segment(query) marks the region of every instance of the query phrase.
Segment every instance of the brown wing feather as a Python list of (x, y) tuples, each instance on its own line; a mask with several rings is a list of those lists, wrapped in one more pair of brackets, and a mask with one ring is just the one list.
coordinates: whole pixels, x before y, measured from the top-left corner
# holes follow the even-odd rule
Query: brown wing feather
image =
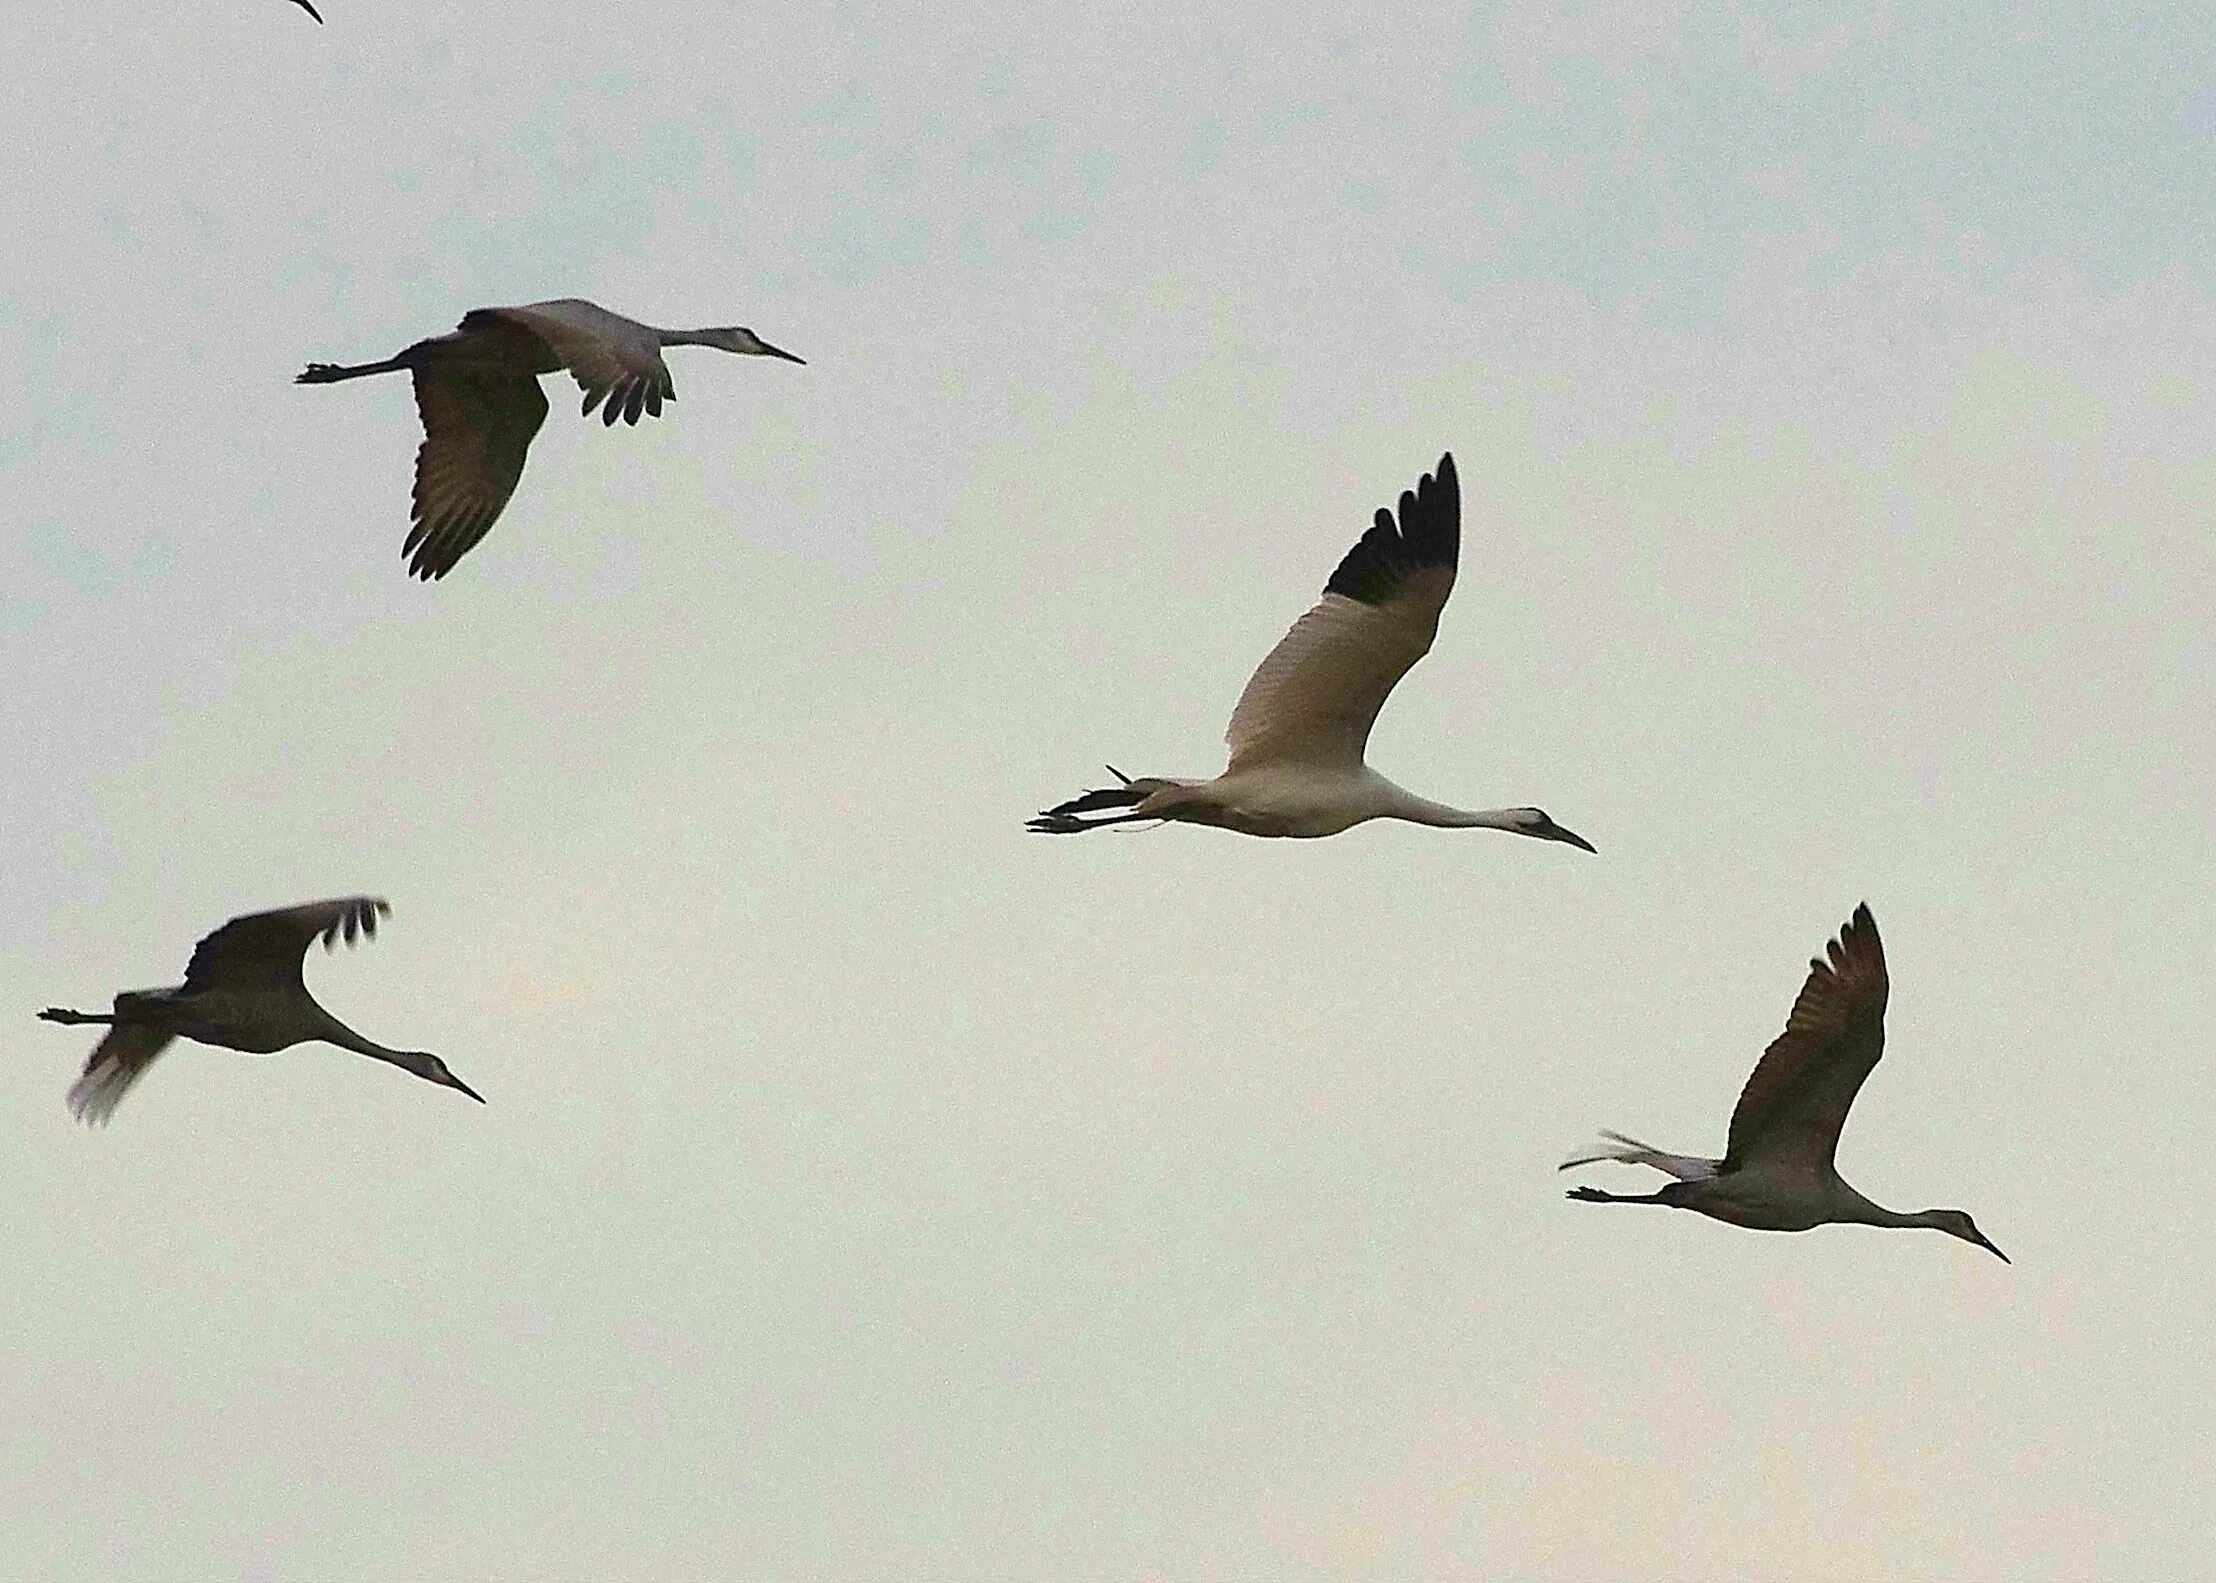
[(380, 898), (349, 895), (235, 918), (200, 940), (187, 967), (185, 989), (300, 986), (303, 953), (320, 936), (328, 950), (342, 937), (350, 944), (359, 936), (373, 938), (379, 918), (389, 914), (389, 905)]
[(523, 327), (540, 339), (583, 391), (582, 416), (601, 408), (604, 423), (611, 425), (620, 417), (634, 426), (643, 412), (659, 416), (664, 399), (675, 399), (670, 371), (646, 328), (580, 299), (561, 299), (519, 307), (477, 310), (463, 320), (465, 330), (473, 319), (498, 318)]
[(536, 377), (501, 373), (478, 366), (454, 365), (414, 369), (414, 390), (425, 436), (418, 453), (411, 516), (413, 525), (403, 547), (412, 574), (431, 581), (442, 577), (489, 531), (517, 487), (530, 444), (549, 411)]
[(1786, 1029), (1770, 1045), (1748, 1079), (1733, 1113), (1724, 1165), (1726, 1171), (1760, 1158), (1830, 1170), (1840, 1131), (1859, 1089), (1883, 1051), (1883, 1017), (1890, 987), (1881, 943), (1868, 905), (1862, 903), (1828, 948), (1829, 960), (1813, 959), (1808, 977), (1789, 1015)]
[(141, 1025), (119, 1024), (111, 1028), (91, 1054), (82, 1073), (70, 1089), (67, 1097), (70, 1110), (79, 1120), (89, 1125), (106, 1124), (124, 1095), (174, 1038), (165, 1031)]

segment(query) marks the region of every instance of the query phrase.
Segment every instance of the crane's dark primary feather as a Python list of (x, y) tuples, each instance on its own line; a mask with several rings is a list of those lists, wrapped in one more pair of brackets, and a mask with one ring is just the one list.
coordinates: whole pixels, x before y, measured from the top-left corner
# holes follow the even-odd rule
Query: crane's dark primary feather
[(1415, 491), (1400, 494), (1398, 527), (1390, 511), (1378, 509), (1373, 525), (1346, 554), (1327, 583), (1325, 591), (1369, 605), (1385, 604), (1408, 575), (1431, 568), (1455, 568), (1458, 562), (1460, 517), (1459, 483), (1451, 452), (1442, 456), (1436, 475), (1424, 474)]

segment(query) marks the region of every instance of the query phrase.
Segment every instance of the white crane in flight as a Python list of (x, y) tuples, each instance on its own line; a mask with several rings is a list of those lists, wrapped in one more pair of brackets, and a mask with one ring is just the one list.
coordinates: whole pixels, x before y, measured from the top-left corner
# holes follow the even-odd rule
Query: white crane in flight
[(303, 955), (319, 936), (330, 950), (339, 937), (373, 936), (378, 918), (390, 912), (384, 900), (352, 895), (239, 917), (206, 936), (194, 949), (182, 986), (119, 993), (110, 1014), (92, 1014), (52, 1007), (38, 1013), (42, 1019), (66, 1025), (105, 1024), (109, 1027), (67, 1096), (72, 1113), (87, 1123), (106, 1123), (123, 1096), (173, 1039), (180, 1037), (255, 1054), (270, 1054), (303, 1042), (323, 1041), (397, 1066), (427, 1080), (484, 1100), (432, 1053), (389, 1049), (360, 1036), (324, 1009), (307, 991), (302, 974)]
[(1608, 1131), (1612, 1146), (1565, 1162), (1561, 1170), (1607, 1160), (1650, 1166), (1676, 1179), (1650, 1194), (1624, 1196), (1580, 1185), (1567, 1196), (1585, 1202), (1650, 1203), (1690, 1209), (1731, 1224), (1760, 1230), (1803, 1231), (1829, 1222), (1938, 1229), (2007, 1259), (1962, 1209), (1941, 1208), (1905, 1213), (1885, 1209), (1862, 1196), (1839, 1176), (1833, 1163), (1837, 1142), (1853, 1100), (1882, 1053), (1889, 983), (1882, 947), (1870, 910), (1863, 904), (1828, 947), (1829, 962), (1816, 958), (1785, 1027), (1755, 1066), (1733, 1112), (1725, 1156), (1721, 1160), (1671, 1154)]
[(656, 414), (677, 395), (662, 350), (686, 344), (804, 363), (742, 327), (666, 330), (639, 323), (580, 299), (561, 299), (524, 306), (474, 309), (448, 334), (417, 342), (388, 359), (359, 365), (309, 364), (296, 383), (329, 383), (406, 369), (410, 372), (425, 437), (418, 451), (409, 533), (403, 547), (412, 576), (440, 579), (489, 531), (517, 487), (531, 442), (549, 410), (538, 376), (567, 369), (584, 391), (583, 415), (600, 406), (605, 425)]
[(1027, 828), (1039, 833), (1066, 834), (1141, 820), (1171, 820), (1218, 826), (1254, 836), (1311, 838), (1329, 836), (1371, 819), (1388, 818), (1447, 828), (1488, 828), (1595, 849), (1534, 806), (1467, 811), (1416, 796), (1372, 770), (1363, 762), (1367, 738), (1385, 700), (1404, 674), (1428, 652), (1457, 573), (1461, 495), (1450, 453), (1399, 500), (1399, 521), (1385, 508), (1333, 572), (1321, 601), (1295, 623), (1252, 675), (1234, 710), (1226, 734), (1230, 762), (1214, 779), (1129, 778), (1109, 765), (1120, 786), (1088, 791), (1032, 818)]

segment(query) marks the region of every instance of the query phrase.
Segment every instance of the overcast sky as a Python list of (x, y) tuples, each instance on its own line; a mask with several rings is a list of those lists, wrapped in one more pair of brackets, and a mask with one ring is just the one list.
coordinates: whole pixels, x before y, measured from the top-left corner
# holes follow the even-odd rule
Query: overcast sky
[[(323, 0), (324, 28), (280, 0), (142, 0), (0, 11), (0, 744), (0, 1014), (13, 1016), (0, 1169), (0, 1543), (13, 1577), (65, 1580), (1308, 1578), (2022, 1580), (2188, 1577), (2209, 1554), (2212, 1047), (2216, 618), (2216, 28), (2185, 6), (1813, 6), (1005, 6)], [(1370, 757), (1408, 787), (1459, 805), (1540, 804), (1600, 850), (1394, 825), (1298, 844), (1186, 828), (1048, 841), (1021, 822), (1102, 772), (1213, 774), (1236, 690), (1370, 516), (1451, 448), (1465, 484), (1463, 574), (1432, 653), (1391, 700)], [(1888, 945), (1891, 1038), (1840, 1149), (1844, 1174), (1886, 1205), (1967, 1207), (2015, 1265), (1938, 1235), (1832, 1227), (1792, 1238), (1564, 1201), (1554, 1165), (1603, 1126), (1706, 1153), (1823, 940), (1866, 898)], [(411, 582), (400, 559), (417, 422), (402, 380), (294, 388), (301, 364), (380, 358), (482, 306), (570, 294), (669, 326), (747, 324), (809, 366), (675, 351), (678, 405), (634, 430), (580, 422), (562, 390), (505, 517), (443, 584)], [(487, 1106), (322, 1046), (266, 1061), (180, 1044), (95, 1134), (62, 1101), (91, 1039), (31, 1013), (178, 979), (194, 939), (234, 913), (354, 890), (394, 902), (376, 943), (308, 965), (315, 992), (373, 1039), (441, 1052)]]

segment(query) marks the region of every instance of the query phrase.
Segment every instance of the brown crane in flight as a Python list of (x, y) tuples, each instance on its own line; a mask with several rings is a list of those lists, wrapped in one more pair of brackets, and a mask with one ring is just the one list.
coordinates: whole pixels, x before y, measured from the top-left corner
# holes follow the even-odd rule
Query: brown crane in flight
[(347, 942), (372, 935), (389, 906), (379, 898), (348, 896), (238, 917), (206, 936), (196, 945), (181, 986), (119, 993), (108, 1015), (48, 1007), (39, 1017), (63, 1025), (100, 1024), (109, 1026), (67, 1097), (73, 1114), (88, 1123), (105, 1123), (127, 1091), (176, 1037), (256, 1054), (270, 1054), (300, 1043), (322, 1041), (386, 1062), (482, 1102), (482, 1097), (429, 1052), (393, 1050), (362, 1037), (325, 1010), (306, 989), (301, 969), (305, 952), (320, 937), (328, 951), (342, 935)]
[(357, 365), (309, 364), (296, 383), (321, 384), (408, 370), (425, 436), (418, 452), (409, 532), (403, 546), (411, 574), (429, 581), (444, 577), (489, 531), (516, 489), (530, 444), (550, 410), (538, 377), (567, 369), (584, 392), (582, 414), (599, 407), (605, 425), (657, 415), (677, 394), (662, 352), (667, 347), (692, 345), (801, 363), (805, 359), (768, 344), (743, 326), (669, 331), (634, 321), (581, 299), (560, 299), (518, 307), (474, 309), (465, 315), (454, 332), (415, 343), (388, 359)]
[(1742, 1091), (1731, 1121), (1726, 1152), (1721, 1160), (1671, 1154), (1610, 1131), (1611, 1146), (1566, 1161), (1561, 1170), (1607, 1160), (1649, 1166), (1676, 1178), (1650, 1195), (1615, 1194), (1582, 1185), (1567, 1196), (1584, 1202), (1649, 1203), (1685, 1208), (1752, 1230), (1800, 1231), (1831, 1223), (1938, 1229), (2008, 1260), (1961, 1209), (1944, 1208), (1902, 1213), (1876, 1205), (1844, 1181), (1834, 1167), (1835, 1148), (1849, 1110), (1882, 1052), (1889, 981), (1881, 943), (1869, 908), (1863, 903), (1828, 948), (1829, 960), (1815, 959), (1783, 1032), (1769, 1046)]

